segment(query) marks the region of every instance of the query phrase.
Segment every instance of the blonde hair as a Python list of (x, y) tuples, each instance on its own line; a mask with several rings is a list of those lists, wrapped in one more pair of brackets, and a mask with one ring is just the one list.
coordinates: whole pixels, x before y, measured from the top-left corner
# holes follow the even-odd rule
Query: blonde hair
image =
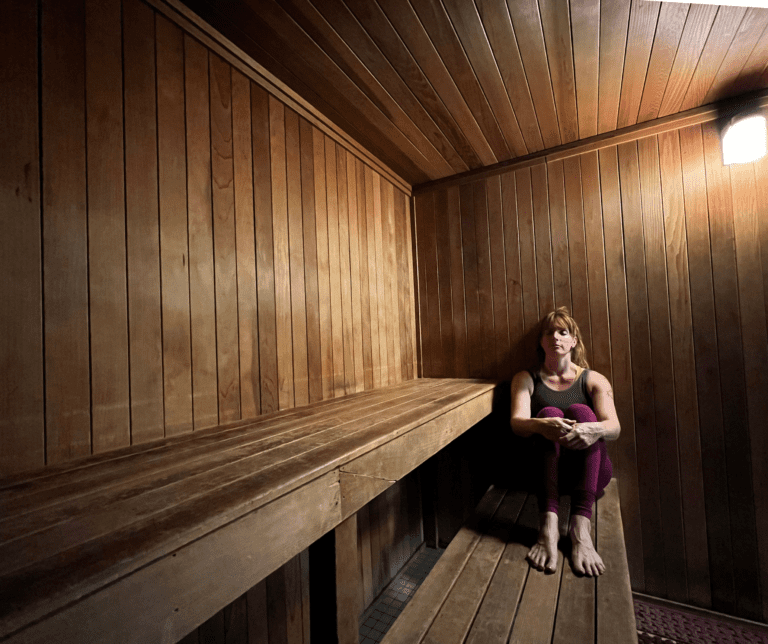
[(541, 344), (541, 340), (547, 329), (551, 327), (568, 329), (569, 333), (576, 338), (576, 344), (571, 353), (571, 359), (573, 363), (585, 369), (589, 369), (589, 365), (586, 357), (586, 351), (578, 325), (566, 307), (562, 306), (549, 313), (541, 320), (537, 342), (537, 354), (540, 364), (543, 364), (546, 356)]

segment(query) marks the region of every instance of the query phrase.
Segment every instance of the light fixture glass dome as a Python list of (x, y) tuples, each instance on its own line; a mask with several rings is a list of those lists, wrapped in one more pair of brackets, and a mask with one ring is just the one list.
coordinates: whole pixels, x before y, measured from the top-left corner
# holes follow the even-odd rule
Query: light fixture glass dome
[(768, 149), (768, 131), (765, 114), (751, 114), (749, 115), (735, 117), (724, 130), (722, 136), (723, 164), (727, 165), (754, 161), (765, 156)]

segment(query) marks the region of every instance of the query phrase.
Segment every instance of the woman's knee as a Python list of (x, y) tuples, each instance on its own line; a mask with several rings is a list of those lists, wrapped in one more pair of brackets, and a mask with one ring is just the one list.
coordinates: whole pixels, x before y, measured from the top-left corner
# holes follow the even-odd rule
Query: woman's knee
[(590, 407), (584, 404), (577, 403), (570, 406), (565, 413), (565, 418), (575, 420), (578, 422), (596, 422), (597, 420), (595, 413)]
[(564, 413), (561, 409), (549, 406), (541, 409), (537, 415), (536, 418), (553, 418), (551, 417), (563, 418), (565, 417)]

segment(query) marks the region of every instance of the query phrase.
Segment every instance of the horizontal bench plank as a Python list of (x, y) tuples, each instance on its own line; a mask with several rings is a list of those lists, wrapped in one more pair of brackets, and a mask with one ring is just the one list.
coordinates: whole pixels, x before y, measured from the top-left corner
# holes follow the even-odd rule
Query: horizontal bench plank
[(350, 462), (342, 467), (341, 471), (390, 480), (398, 480), (443, 448), (464, 432), (466, 427), (472, 427), (492, 412), (493, 390), (489, 390), (465, 402), (402, 436), (383, 445)]
[[(336, 472), (331, 472), (302, 487), (294, 494), (283, 497), (242, 517), (219, 530), (163, 556), (149, 565), (102, 588), (71, 607), (10, 637), (9, 644), (49, 644), (53, 642), (119, 642), (123, 644), (145, 644), (149, 642), (176, 642), (223, 606), (233, 601), (289, 559), (309, 546), (317, 537), (333, 528), (340, 520), (339, 490)], [(61, 596), (49, 596), (26, 607), (23, 613), (3, 615), (3, 636), (60, 606)]]
[[(381, 420), (404, 410), (420, 409), (421, 405), (450, 394), (451, 390), (436, 394), (439, 389), (429, 388), (417, 394), (412, 394), (366, 408), (370, 417), (356, 407), (349, 415), (335, 414), (333, 418), (287, 430), (276, 436), (260, 439), (233, 449), (224, 449), (229, 443), (221, 446), (222, 450), (208, 455), (206, 460), (183, 461), (177, 465), (159, 469), (145, 476), (141, 471), (134, 479), (115, 486), (110, 478), (103, 486), (96, 481), (90, 483), (96, 488), (89, 494), (70, 497), (65, 490), (59, 503), (51, 502), (21, 516), (11, 516), (0, 522), (0, 556), (9, 561), (27, 560), (34, 552), (19, 553), (8, 543), (8, 535), (21, 536), (35, 535), (26, 539), (27, 547), (51, 554), (51, 547), (62, 549), (76, 545), (71, 539), (90, 539), (98, 537), (98, 526), (107, 531), (169, 507), (169, 498), (178, 504), (197, 494), (202, 494), (256, 471), (265, 472), (270, 467), (331, 442), (340, 435), (352, 434), (365, 424), (365, 419), (371, 417)], [(89, 512), (88, 532), (72, 532), (68, 526), (83, 512)], [(0, 573), (7, 572), (0, 562)]]
[[(451, 416), (459, 425), (451, 430), (456, 436), (469, 428), (477, 410), (466, 416), (454, 411), (480, 397), (490, 401), (497, 383), (474, 380), (432, 379), (411, 382), (274, 414), (269, 418), (231, 424), (218, 429), (121, 450), (119, 456), (98, 455), (59, 470), (4, 479), (0, 488), (0, 638), (11, 633), (21, 642), (55, 632), (47, 629), (50, 623), (66, 632), (93, 635), (96, 641), (115, 641), (106, 635), (110, 619), (132, 624), (140, 641), (161, 641), (149, 623), (162, 615), (172, 632), (179, 637), (223, 605), (235, 598), (333, 527), (392, 482), (339, 471), (350, 462), (415, 432), (436, 452), (447, 437), (438, 419)], [(237, 575), (187, 616), (166, 614), (167, 602), (181, 604), (190, 591), (190, 606), (199, 604), (194, 585), (175, 585), (176, 570), (172, 565), (182, 551), (209, 557), (208, 545), (233, 534), (243, 538), (259, 545), (258, 565), (246, 564), (248, 585), (242, 588)], [(273, 533), (258, 528), (255, 518), (281, 505), (297, 517), (304, 516), (293, 507), (294, 497), (303, 499), (305, 514), (327, 506), (317, 521), (309, 520), (307, 538), (295, 539), (293, 524)], [(137, 579), (152, 579), (156, 569), (174, 577), (166, 603), (158, 602), (156, 611), (144, 614), (145, 607), (124, 594)], [(213, 574), (209, 559), (187, 560), (191, 574)], [(86, 626), (80, 623), (89, 610), (105, 610), (104, 618)], [(321, 485), (329, 497), (306, 496), (304, 492), (320, 481), (332, 481)], [(342, 497), (342, 479), (353, 488), (353, 492)], [(252, 532), (237, 532), (246, 520)], [(430, 425), (430, 432), (418, 432), (423, 425)], [(403, 477), (401, 467), (392, 480)]]

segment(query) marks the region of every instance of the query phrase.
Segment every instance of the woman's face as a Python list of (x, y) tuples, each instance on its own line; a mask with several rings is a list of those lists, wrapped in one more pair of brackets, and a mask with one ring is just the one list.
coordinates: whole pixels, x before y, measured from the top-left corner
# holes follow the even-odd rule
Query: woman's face
[(555, 356), (559, 357), (564, 356), (573, 350), (577, 343), (576, 337), (572, 335), (567, 328), (559, 326), (549, 326), (545, 331), (541, 338), (540, 343), (547, 356)]

